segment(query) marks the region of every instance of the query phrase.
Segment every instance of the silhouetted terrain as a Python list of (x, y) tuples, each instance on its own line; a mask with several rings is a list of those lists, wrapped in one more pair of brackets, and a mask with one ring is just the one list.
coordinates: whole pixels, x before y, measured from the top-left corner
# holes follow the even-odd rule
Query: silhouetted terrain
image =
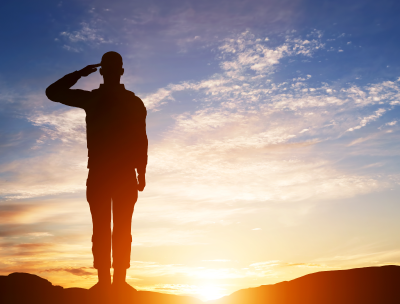
[(327, 271), (310, 274), (290, 281), (286, 281), (271, 285), (264, 285), (259, 287), (240, 290), (226, 297), (208, 303), (217, 304), (242, 304), (246, 303), (257, 304), (359, 304), (383, 304), (400, 303), (400, 266), (383, 266), (381, 267), (373, 267), (334, 271)]
[[(26, 273), (13, 273), (7, 276), (0, 276), (0, 303), (3, 304), (76, 304), (92, 304), (105, 303), (104, 298), (92, 294), (89, 290), (82, 288), (64, 288), (60, 286), (53, 286), (49, 281), (38, 276)], [(131, 298), (127, 297), (123, 303), (130, 304), (154, 304), (199, 304), (204, 302), (192, 297), (172, 295), (146, 291), (135, 291), (131, 296)]]
[[(207, 303), (218, 304), (330, 304), (383, 304), (400, 303), (400, 266), (384, 266), (335, 271), (327, 271), (310, 274), (290, 281), (241, 290), (221, 299)], [(102, 299), (96, 298), (87, 289), (79, 288), (63, 288), (59, 286), (54, 286), (48, 281), (38, 276), (25, 273), (13, 273), (7, 276), (0, 276), (0, 304), (38, 303), (45, 304), (51, 303), (70, 304), (81, 304), (102, 303)], [(200, 300), (191, 297), (177, 296), (145, 291), (135, 291), (124, 303), (131, 304), (201, 304)]]

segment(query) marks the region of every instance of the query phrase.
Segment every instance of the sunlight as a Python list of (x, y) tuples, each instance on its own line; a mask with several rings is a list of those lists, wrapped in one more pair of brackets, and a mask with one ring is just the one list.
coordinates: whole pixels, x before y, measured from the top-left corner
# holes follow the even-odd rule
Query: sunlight
[(222, 297), (225, 295), (222, 290), (222, 288), (216, 286), (210, 285), (206, 286), (201, 286), (199, 289), (199, 293), (202, 299), (206, 301), (214, 300)]

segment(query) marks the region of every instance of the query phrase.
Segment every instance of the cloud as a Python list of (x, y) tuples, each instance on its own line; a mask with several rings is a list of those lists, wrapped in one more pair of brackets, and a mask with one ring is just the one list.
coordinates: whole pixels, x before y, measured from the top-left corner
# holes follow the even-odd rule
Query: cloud
[[(29, 121), (33, 123), (33, 125), (41, 127), (46, 134), (50, 140), (60, 140), (66, 143), (86, 143), (86, 138), (85, 134), (86, 130), (85, 119), (85, 112), (80, 109), (74, 108), (66, 111), (64, 110), (60, 110), (50, 113), (38, 113), (29, 117)], [(39, 139), (39, 144), (47, 139), (46, 138), (41, 138), (43, 139)]]
[(0, 205), (0, 220), (2, 224), (9, 223), (14, 223), (20, 218), (26, 215), (35, 210), (39, 209), (41, 207), (28, 204), (4, 204), (4, 203)]
[(5, 255), (2, 251), (2, 258), (11, 257), (15, 258), (20, 257), (33, 257), (37, 258), (40, 256), (51, 256), (56, 253), (55, 249), (56, 245), (52, 243), (23, 243), (17, 244), (10, 242), (2, 242), (1, 245), (2, 248), (7, 248), (7, 252)]
[[(111, 43), (114, 41), (104, 38), (100, 33), (99, 35), (99, 30), (94, 28), (86, 22), (82, 22), (81, 25), (80, 23), (81, 27), (80, 29), (76, 31), (70, 32), (65, 31), (60, 33), (61, 36), (66, 37), (69, 41), (73, 43), (80, 42), (87, 42), (99, 44), (107, 43)], [(72, 47), (68, 46), (65, 46), (66, 49), (76, 51), (76, 49)]]
[[(185, 2), (178, 6), (145, 2), (137, 3), (125, 3), (120, 6), (114, 6), (111, 11), (105, 11), (111, 5), (105, 1), (96, 1), (91, 4), (92, 8), (85, 21), (89, 24), (91, 29), (99, 29), (109, 37), (117, 37), (118, 42), (129, 46), (129, 52), (135, 54), (134, 56), (145, 56), (159, 49), (160, 43), (166, 49), (172, 49), (181, 53), (196, 49), (213, 48), (227, 32), (236, 33), (246, 28), (265, 26), (272, 32), (283, 31), (291, 26), (298, 17), (300, 1), (279, 1), (275, 0), (266, 2), (262, 0), (250, 1), (227, 1), (223, 0), (210, 8), (209, 4), (200, 5), (189, 2)], [(243, 5), (247, 6), (245, 11)]]
[[(47, 269), (40, 272), (67, 272), (77, 276), (92, 276), (96, 275), (95, 270), (94, 272), (93, 268), (85, 267), (78, 267), (76, 268), (72, 267), (69, 267), (65, 268), (57, 268)], [(92, 271), (87, 271), (90, 269)]]
[(362, 118), (359, 125), (355, 127), (351, 128), (350, 128), (346, 131), (353, 131), (361, 128), (366, 126), (369, 123), (373, 121), (375, 121), (385, 113), (386, 111), (386, 110), (382, 108), (380, 109), (379, 109), (373, 114), (366, 117)]
[(7, 199), (19, 199), (57, 194), (62, 193), (70, 193), (80, 191), (85, 189), (85, 185), (84, 181), (87, 174), (87, 156), (84, 117), (84, 111), (73, 109), (68, 111), (57, 110), (49, 113), (43, 113), (35, 112), (28, 116), (27, 120), (40, 129), (40, 137), (37, 138), (35, 143), (28, 148), (30, 157), (20, 158), (16, 160), (3, 164), (0, 170), (0, 195)]
[(41, 237), (52, 236), (54, 235), (47, 232), (32, 232), (27, 234), (34, 237)]
[(49, 224), (57, 222), (58, 225), (62, 224), (62, 214), (69, 213), (69, 208), (63, 208), (63, 210), (57, 209), (57, 206), (50, 204), (37, 203), (37, 205), (33, 204), (20, 204), (17, 200), (12, 201), (7, 201), (7, 203), (14, 203), (14, 205), (9, 205), (4, 203), (0, 204), (1, 223), (0, 226), (0, 237), (19, 237), (23, 238), (14, 241), (20, 242), (22, 241), (29, 242), (34, 239), (53, 236), (53, 234), (47, 231), (50, 229)]
[(78, 53), (82, 51), (81, 49), (69, 46), (70, 45), (63, 45), (63, 48), (69, 51)]
[[(357, 130), (376, 121), (393, 108), (400, 96), (398, 83), (389, 81), (360, 87), (351, 84), (347, 87), (331, 86), (325, 83), (318, 87), (308, 85), (311, 75), (278, 83), (272, 82), (270, 76), (285, 57), (302, 56), (312, 57), (315, 52), (321, 52), (325, 44), (321, 39), (321, 34), (309, 40), (288, 36), (281, 46), (267, 47), (263, 39), (258, 39), (248, 31), (235, 38), (225, 39), (219, 50), (221, 72), (199, 82), (183, 82), (179, 84), (171, 84), (144, 98), (148, 108), (155, 110), (174, 103), (176, 92), (186, 91), (195, 93), (193, 101), (198, 105), (196, 110), (174, 115), (175, 123), (165, 133), (163, 141), (153, 145), (151, 150), (152, 160), (148, 171), (152, 174), (168, 174), (171, 180), (185, 180), (187, 184), (183, 190), (168, 184), (164, 187), (188, 196), (217, 201), (233, 199), (240, 200), (283, 200), (328, 199), (350, 197), (371, 191), (377, 191), (389, 187), (391, 181), (369, 176), (337, 171), (329, 159), (310, 156), (317, 151), (321, 142), (331, 143), (343, 139), (347, 131)], [(370, 111), (369, 115), (359, 118), (359, 113)], [(204, 190), (210, 187), (214, 188), (212, 194)]]
[(285, 262), (277, 260), (271, 260), (273, 261), (269, 261), (254, 263), (249, 265), (249, 266), (254, 268), (257, 270), (264, 271), (272, 269), (270, 268), (281, 267), (290, 267), (311, 268), (329, 268), (327, 265), (315, 263), (297, 263)]
[[(271, 84), (269, 88), (264, 88), (264, 84), (267, 76), (274, 72), (275, 68), (282, 58), (286, 57), (299, 55), (304, 56), (311, 56), (316, 51), (324, 47), (324, 43), (317, 39), (305, 40), (288, 36), (283, 44), (277, 47), (269, 47), (259, 39), (255, 39), (254, 35), (247, 31), (235, 38), (225, 39), (219, 49), (220, 66), (223, 72), (216, 74), (205, 80), (198, 82), (183, 82), (179, 84), (172, 84), (164, 88), (159, 89), (156, 93), (147, 96), (143, 99), (147, 107), (152, 109), (163, 103), (163, 101), (174, 100), (172, 94), (179, 91), (188, 90), (199, 91), (206, 95), (206, 101), (214, 101), (228, 100), (225, 104), (229, 109), (236, 108), (244, 99), (248, 102), (255, 102), (260, 101), (264, 94), (274, 93), (279, 89), (275, 84)], [(251, 72), (250, 76), (246, 75)]]
[(378, 128), (378, 129), (382, 129), (387, 126), (389, 127), (393, 127), (398, 124), (396, 123), (399, 121), (395, 120), (394, 121), (388, 122)]
[(73, 193), (85, 189), (86, 165), (85, 154), (81, 155), (75, 151), (66, 151), (59, 154), (43, 155), (36, 156), (28, 159), (10, 162), (0, 170), (0, 181), (2, 185), (0, 189), (0, 195), (5, 199), (20, 199), (52, 195), (63, 193)]

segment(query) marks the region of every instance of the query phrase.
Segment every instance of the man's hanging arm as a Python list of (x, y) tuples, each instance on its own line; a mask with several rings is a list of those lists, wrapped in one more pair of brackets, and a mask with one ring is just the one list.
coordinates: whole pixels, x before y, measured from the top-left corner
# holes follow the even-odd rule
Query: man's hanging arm
[(92, 73), (96, 71), (100, 64), (96, 64), (92, 65), (89, 65), (82, 69), (66, 75), (49, 86), (46, 90), (46, 96), (51, 100), (55, 102), (59, 102), (66, 105), (75, 107), (84, 108), (90, 93), (89, 91), (80, 90), (78, 89), (76, 90), (70, 89), (81, 77), (85, 77)]
[(142, 101), (141, 100), (142, 107), (141, 112), (141, 118), (137, 126), (138, 130), (138, 150), (137, 159), (136, 164), (137, 162), (136, 168), (138, 175), (138, 190), (142, 192), (146, 184), (145, 178), (148, 156), (148, 140), (146, 130), (146, 121), (147, 111)]

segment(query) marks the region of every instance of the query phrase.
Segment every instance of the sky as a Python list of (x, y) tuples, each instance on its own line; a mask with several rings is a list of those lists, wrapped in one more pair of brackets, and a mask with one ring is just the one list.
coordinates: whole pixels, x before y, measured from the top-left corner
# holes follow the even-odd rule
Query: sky
[[(97, 281), (96, 272), (92, 267), (91, 242), (92, 226), (85, 190), (87, 156), (84, 111), (49, 101), (45, 95), (46, 87), (64, 75), (98, 62), (106, 51), (117, 51), (123, 56), (125, 72), (121, 82), (144, 101), (148, 111), (149, 158), (145, 191), (139, 194), (132, 222), (132, 255), (127, 280), (136, 289), (195, 296), (208, 301), (241, 289), (290, 280), (312, 272), (391, 264), (400, 265), (400, 207), (398, 200), (400, 193), (400, 118), (400, 43), (398, 37), (400, 5), (398, 1), (255, 0), (179, 1), (168, 0), (140, 1), (114, 0), (44, 1), (3, 1), (0, 5), (1, 44), (0, 87), (0, 275), (23, 271), (36, 274), (64, 287), (90, 287)], [(98, 72), (80, 80), (74, 87), (93, 91), (103, 81)]]

